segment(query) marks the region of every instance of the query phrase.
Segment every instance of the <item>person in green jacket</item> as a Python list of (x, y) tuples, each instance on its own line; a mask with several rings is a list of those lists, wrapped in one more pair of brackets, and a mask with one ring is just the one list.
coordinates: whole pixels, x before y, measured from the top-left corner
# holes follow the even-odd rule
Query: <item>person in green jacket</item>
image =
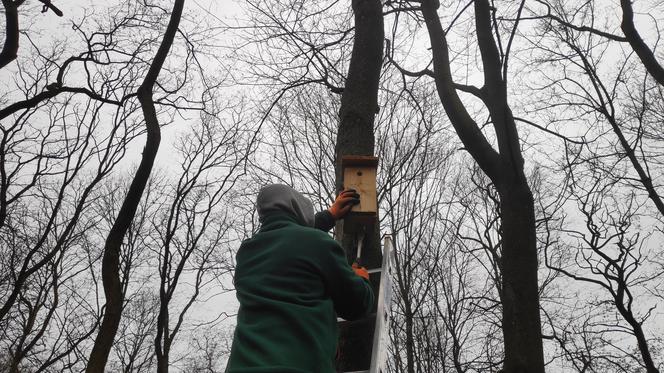
[(256, 205), (261, 227), (256, 234), (242, 243), (237, 253), (234, 282), (240, 306), (229, 360), (226, 373), (313, 373), (335, 373), (334, 362), (337, 340), (337, 316), (350, 320), (358, 319), (368, 314), (373, 306), (374, 295), (370, 286), (366, 269), (348, 265), (344, 251), (340, 245), (325, 232), (334, 225), (334, 221), (343, 217), (358, 200), (359, 195), (351, 190), (343, 191), (329, 209), (315, 215), (311, 202), (295, 190), (285, 185), (273, 184), (260, 189)]

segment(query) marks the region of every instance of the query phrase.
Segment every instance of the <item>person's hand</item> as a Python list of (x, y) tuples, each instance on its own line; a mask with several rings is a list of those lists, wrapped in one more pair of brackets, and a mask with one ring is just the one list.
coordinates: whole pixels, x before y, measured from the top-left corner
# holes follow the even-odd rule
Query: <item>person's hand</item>
[(352, 207), (360, 202), (360, 195), (353, 189), (348, 189), (341, 192), (337, 197), (335, 201), (328, 210), (334, 219), (337, 220), (341, 219), (350, 211)]
[(352, 263), (352, 268), (356, 275), (357, 275), (365, 279), (365, 280), (369, 280), (369, 274), (366, 268), (364, 267), (358, 266), (360, 265), (356, 263)]

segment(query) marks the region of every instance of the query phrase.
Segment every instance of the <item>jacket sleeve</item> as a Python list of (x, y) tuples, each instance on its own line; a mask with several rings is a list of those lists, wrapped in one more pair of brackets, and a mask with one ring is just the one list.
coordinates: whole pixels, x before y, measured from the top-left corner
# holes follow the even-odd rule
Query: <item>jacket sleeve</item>
[(328, 237), (328, 247), (322, 253), (323, 258), (322, 269), (326, 290), (330, 295), (333, 302), (336, 313), (340, 317), (347, 320), (353, 320), (358, 319), (368, 314), (372, 309), (374, 302), (374, 294), (369, 282), (355, 274), (355, 273), (347, 262), (342, 247), (335, 241)]
[(315, 214), (314, 223), (314, 227), (325, 232), (329, 232), (335, 225), (336, 221), (328, 210), (324, 210)]

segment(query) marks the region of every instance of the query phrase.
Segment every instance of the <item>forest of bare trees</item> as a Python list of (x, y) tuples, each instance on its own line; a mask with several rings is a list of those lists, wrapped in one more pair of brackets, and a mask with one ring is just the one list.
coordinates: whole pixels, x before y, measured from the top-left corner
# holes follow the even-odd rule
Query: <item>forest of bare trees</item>
[[(664, 370), (664, 57), (660, 44), (664, 5), (654, 1), (576, 1), (302, 0), (77, 2), (61, 0), (2, 0), (0, 79), (0, 372), (224, 372), (238, 307), (233, 294), (234, 259), (240, 242), (258, 229), (255, 198), (261, 185), (284, 182), (308, 196), (319, 211), (330, 205), (339, 189), (339, 158), (347, 154), (378, 156), (379, 225), (369, 240), (392, 234), (395, 249), (387, 367), (389, 372), (535, 372), (658, 373)], [(367, 260), (379, 263), (380, 249), (376, 245)]]

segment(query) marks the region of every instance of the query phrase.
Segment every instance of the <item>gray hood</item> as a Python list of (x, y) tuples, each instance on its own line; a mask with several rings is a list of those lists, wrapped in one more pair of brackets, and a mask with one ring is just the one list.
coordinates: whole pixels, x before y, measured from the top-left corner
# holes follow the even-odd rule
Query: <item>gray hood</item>
[(279, 184), (271, 184), (260, 189), (257, 199), (257, 212), (261, 222), (268, 213), (273, 212), (285, 212), (295, 217), (299, 224), (310, 227), (314, 227), (314, 211), (312, 203), (304, 196), (287, 185)]

